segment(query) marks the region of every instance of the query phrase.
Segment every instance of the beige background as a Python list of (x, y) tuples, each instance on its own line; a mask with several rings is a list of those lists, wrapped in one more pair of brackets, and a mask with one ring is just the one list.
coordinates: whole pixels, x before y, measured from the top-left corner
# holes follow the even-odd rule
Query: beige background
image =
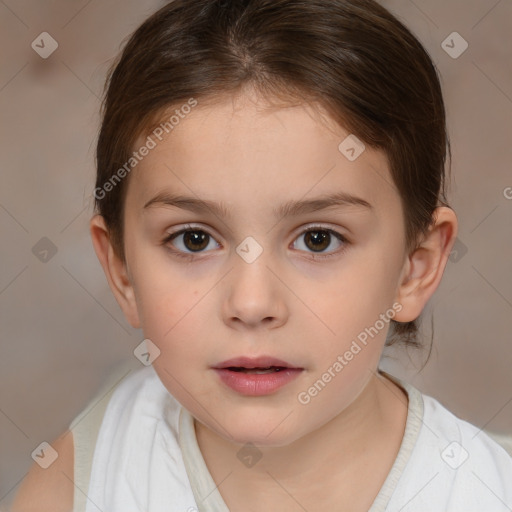
[[(94, 172), (94, 146), (98, 124), (98, 111), (105, 72), (125, 37), (162, 2), (119, 0), (0, 0), (0, 159), (2, 182), (0, 190), (1, 250), (0, 287), (1, 348), (0, 371), (0, 505), (8, 504), (32, 462), (30, 454), (38, 445), (59, 435), (101, 387), (124, 367), (135, 369), (141, 365), (132, 352), (144, 337), (128, 325), (109, 290), (89, 239), (88, 222), (91, 215)], [(512, 347), (510, 329), (512, 310), (512, 202), (503, 193), (512, 185), (512, 52), (512, 2), (505, 0), (385, 0), (383, 4), (398, 14), (427, 47), (442, 74), (453, 148), (453, 176), (450, 200), (460, 219), (458, 253), (450, 260), (441, 286), (430, 303), (425, 323), (428, 327), (431, 311), (435, 321), (435, 343), (430, 362), (419, 374), (420, 360), (403, 352), (384, 362), (383, 367), (433, 396), (459, 416), (487, 430), (512, 434)], [(43, 31), (49, 32), (60, 47), (45, 61), (31, 47), (31, 42)], [(470, 44), (466, 52), (454, 60), (440, 45), (455, 30)], [(51, 240), (58, 252), (43, 263), (31, 251), (43, 236)]]

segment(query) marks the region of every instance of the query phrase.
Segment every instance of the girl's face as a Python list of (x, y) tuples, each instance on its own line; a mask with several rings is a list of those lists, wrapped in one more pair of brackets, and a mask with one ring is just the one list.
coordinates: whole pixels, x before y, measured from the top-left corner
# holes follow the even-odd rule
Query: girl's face
[[(324, 425), (348, 407), (364, 389), (377, 368), (391, 318), (397, 307), (398, 290), (406, 262), (403, 213), (399, 194), (393, 184), (385, 154), (367, 147), (354, 161), (361, 147), (350, 151), (350, 134), (306, 106), (269, 110), (257, 96), (246, 96), (207, 108), (199, 103), (170, 133), (149, 152), (131, 173), (125, 206), (125, 245), (127, 269), (135, 297), (128, 316), (161, 351), (152, 364), (167, 389), (202, 423), (226, 439), (263, 445), (285, 445)], [(214, 369), (231, 358), (276, 357), (296, 369), (259, 375)], [(326, 207), (325, 198), (339, 196)]]

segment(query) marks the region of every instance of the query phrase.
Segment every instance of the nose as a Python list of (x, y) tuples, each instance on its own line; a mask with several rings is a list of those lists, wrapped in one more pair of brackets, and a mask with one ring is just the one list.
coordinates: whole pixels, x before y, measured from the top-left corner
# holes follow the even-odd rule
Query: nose
[(248, 263), (236, 254), (234, 256), (234, 267), (228, 275), (228, 280), (224, 288), (223, 314), (224, 322), (231, 327), (239, 330), (256, 329), (271, 329), (279, 327), (285, 323), (289, 314), (286, 302), (286, 289), (276, 276), (276, 271), (264, 255), (265, 251), (254, 262)]

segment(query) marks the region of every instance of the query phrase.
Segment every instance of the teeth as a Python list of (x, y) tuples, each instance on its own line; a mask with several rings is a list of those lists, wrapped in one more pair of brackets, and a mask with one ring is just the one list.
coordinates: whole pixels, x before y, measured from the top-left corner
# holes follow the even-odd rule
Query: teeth
[(277, 368), (271, 367), (272, 368), (262, 369), (245, 369), (245, 373), (254, 374), (263, 374), (272, 373), (279, 370)]

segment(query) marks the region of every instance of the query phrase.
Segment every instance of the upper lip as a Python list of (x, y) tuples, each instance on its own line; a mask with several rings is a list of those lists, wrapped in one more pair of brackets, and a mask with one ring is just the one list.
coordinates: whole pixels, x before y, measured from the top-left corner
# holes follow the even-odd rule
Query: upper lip
[(267, 356), (251, 357), (242, 356), (234, 358), (221, 362), (212, 368), (219, 369), (232, 367), (253, 368), (267, 368), (273, 366), (277, 367), (298, 368), (292, 364), (282, 360), (273, 357)]

